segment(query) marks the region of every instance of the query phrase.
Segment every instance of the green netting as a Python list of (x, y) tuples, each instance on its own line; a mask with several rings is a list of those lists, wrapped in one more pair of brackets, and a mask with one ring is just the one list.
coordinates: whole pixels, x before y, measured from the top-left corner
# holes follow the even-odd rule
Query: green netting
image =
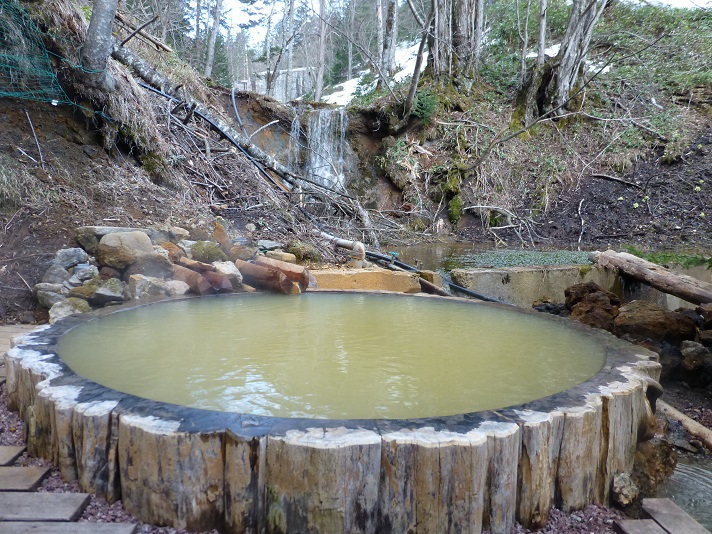
[(47, 50), (43, 43), (40, 31), (21, 6), (14, 0), (0, 0), (0, 97), (9, 97), (54, 103), (72, 103), (60, 85), (58, 81)]

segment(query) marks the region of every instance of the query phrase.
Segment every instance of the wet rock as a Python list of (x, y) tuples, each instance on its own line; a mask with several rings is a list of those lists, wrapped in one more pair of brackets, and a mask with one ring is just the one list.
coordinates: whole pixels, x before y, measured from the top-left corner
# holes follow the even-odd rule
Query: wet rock
[(71, 297), (53, 305), (49, 310), (49, 322), (52, 324), (61, 319), (77, 313), (85, 313), (90, 312), (92, 308), (86, 300), (78, 298)]
[(52, 263), (45, 273), (42, 279), (42, 283), (61, 284), (65, 281), (69, 279), (71, 275), (67, 269), (56, 263)]
[(680, 366), (680, 378), (692, 387), (704, 387), (712, 382), (712, 356), (706, 347), (699, 343), (692, 341), (683, 341), (681, 348), (682, 360)]
[(225, 261), (228, 259), (227, 255), (223, 252), (218, 244), (210, 241), (198, 241), (190, 247), (191, 256), (194, 260), (210, 264), (214, 261)]
[(45, 282), (34, 285), (34, 292), (39, 304), (46, 308), (50, 308), (55, 304), (61, 302), (67, 298), (68, 289), (62, 284), (44, 283)]
[(577, 284), (564, 290), (565, 296), (565, 304), (567, 309), (571, 310), (578, 303), (582, 301), (591, 294), (599, 294), (604, 296), (597, 297), (596, 301), (606, 302), (611, 306), (620, 306), (620, 299), (614, 294), (601, 288), (599, 285), (593, 282), (589, 282), (581, 284)]
[(178, 280), (166, 280), (165, 283), (168, 290), (168, 296), (180, 296), (185, 294), (190, 291), (190, 286), (186, 283), (182, 281)]
[(677, 455), (670, 443), (663, 439), (656, 438), (639, 444), (636, 449), (632, 479), (639, 488), (641, 497), (648, 497), (655, 496), (659, 485), (671, 476), (677, 464)]
[(571, 308), (571, 318), (578, 321), (593, 327), (603, 329), (613, 333), (614, 327), (614, 320), (619, 313), (619, 309), (617, 305), (612, 304), (610, 296), (603, 291), (586, 294), (576, 303)]
[(88, 261), (89, 257), (87, 253), (80, 248), (69, 248), (57, 251), (53, 263), (67, 269)]
[(630, 505), (638, 498), (640, 491), (638, 487), (628, 473), (617, 473), (613, 478), (611, 491), (611, 495), (614, 502), (624, 507)]
[(703, 328), (704, 324), (704, 321), (701, 315), (694, 310), (687, 308), (680, 308), (675, 310), (675, 312), (682, 316), (690, 318), (695, 324), (699, 328)]
[(123, 269), (135, 262), (139, 256), (150, 254), (154, 254), (153, 247), (149, 237), (144, 232), (138, 231), (120, 232), (110, 233), (102, 237), (96, 250), (96, 259), (100, 264), (109, 266), (118, 269)]
[(706, 330), (708, 329), (712, 329), (712, 303), (708, 303), (700, 305), (695, 311), (702, 317), (703, 323), (702, 328)]
[(679, 377), (682, 359), (682, 355), (678, 346), (666, 342), (662, 342), (657, 350), (659, 357), (659, 361), (662, 367), (661, 374), (661, 380), (675, 380)]
[(554, 303), (547, 300), (537, 300), (532, 304), (532, 308), (539, 312), (552, 314), (553, 315), (564, 316), (568, 316), (569, 312), (563, 303)]
[(216, 292), (221, 293), (228, 293), (233, 291), (233, 285), (230, 279), (227, 275), (221, 274), (214, 271), (205, 271), (203, 274), (204, 278), (208, 281)]
[(165, 279), (173, 277), (174, 267), (168, 257), (161, 254), (153, 253), (141, 255), (125, 270), (124, 279), (128, 280), (133, 274), (141, 274), (145, 276)]
[(657, 342), (666, 341), (673, 343), (680, 343), (685, 340), (693, 340), (696, 335), (696, 327), (694, 321), (688, 317), (683, 316), (652, 303), (641, 301), (632, 301), (619, 309), (619, 313), (614, 322), (614, 333), (619, 336), (626, 334), (632, 339), (639, 341), (649, 339)]
[(707, 347), (712, 347), (712, 330), (704, 330), (700, 332), (699, 331), (698, 338), (699, 342), (703, 345)]

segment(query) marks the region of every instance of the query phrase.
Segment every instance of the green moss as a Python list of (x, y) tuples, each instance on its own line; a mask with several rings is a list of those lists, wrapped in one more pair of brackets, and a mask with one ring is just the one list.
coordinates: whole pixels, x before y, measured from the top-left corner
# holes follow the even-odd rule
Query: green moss
[(458, 223), (462, 215), (463, 211), (463, 202), (462, 197), (458, 194), (450, 200), (448, 207), (448, 216), (450, 221), (454, 226)]
[(584, 278), (592, 269), (591, 265), (584, 265), (579, 268), (579, 277)]
[(307, 262), (314, 263), (322, 263), (322, 256), (319, 250), (312, 245), (298, 240), (294, 240), (288, 245), (287, 252), (294, 254), (299, 263)]
[(228, 259), (224, 252), (220, 249), (219, 244), (208, 241), (198, 241), (190, 247), (192, 257), (194, 260), (206, 263), (211, 263), (215, 261), (225, 261)]
[(637, 249), (633, 246), (626, 246), (625, 249), (630, 253), (653, 263), (660, 265), (676, 265), (686, 269), (694, 267), (703, 266), (712, 271), (712, 257), (695, 254), (668, 252), (646, 253)]

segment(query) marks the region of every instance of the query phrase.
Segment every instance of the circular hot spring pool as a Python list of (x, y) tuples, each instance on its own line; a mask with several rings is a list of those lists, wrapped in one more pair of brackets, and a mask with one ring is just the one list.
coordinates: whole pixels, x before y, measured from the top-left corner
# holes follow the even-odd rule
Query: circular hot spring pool
[(26, 335), (6, 356), (8, 406), (22, 415), (28, 427), (28, 453), (54, 460), (64, 477), (111, 501), (121, 499), (127, 510), (144, 522), (198, 531), (339, 533), (478, 532), (509, 533), (517, 521), (532, 529), (544, 524), (553, 506), (569, 510), (607, 501), (613, 475), (631, 470), (637, 442), (648, 435), (660, 367), (653, 353), (576, 322), (500, 305), (433, 296), (344, 292), (315, 292), (292, 297), (248, 294), (192, 298), (105, 309), (91, 314), (70, 317)]
[(334, 419), (409, 419), (477, 412), (521, 404), (568, 389), (598, 373), (605, 361), (604, 346), (594, 339), (584, 343), (577, 332), (558, 322), (504, 308), (425, 298), (379, 294), (315, 293), (293, 298), (265, 295), (254, 298), (216, 298), (183, 300), (135, 308), (83, 324), (61, 337), (59, 355), (74, 372), (105, 386), (141, 397), (192, 407), (265, 416)]

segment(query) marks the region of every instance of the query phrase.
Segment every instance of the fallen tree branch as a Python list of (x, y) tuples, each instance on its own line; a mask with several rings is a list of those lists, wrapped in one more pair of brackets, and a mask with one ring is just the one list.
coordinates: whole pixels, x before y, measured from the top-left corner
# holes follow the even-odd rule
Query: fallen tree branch
[(621, 183), (628, 186), (634, 187), (640, 189), (644, 188), (639, 184), (618, 178), (610, 175), (599, 173), (595, 173), (590, 175), (594, 178), (598, 178), (616, 182)]

